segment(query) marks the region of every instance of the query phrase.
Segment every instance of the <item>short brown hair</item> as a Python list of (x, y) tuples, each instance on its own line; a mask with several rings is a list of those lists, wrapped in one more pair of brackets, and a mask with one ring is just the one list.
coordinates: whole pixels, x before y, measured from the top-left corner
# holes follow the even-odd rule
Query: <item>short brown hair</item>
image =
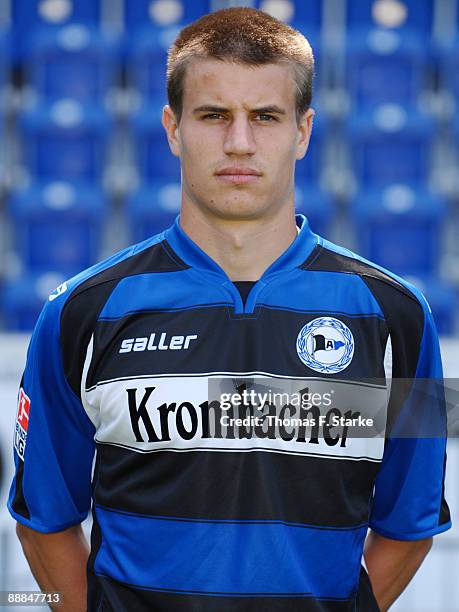
[(194, 58), (210, 58), (255, 66), (285, 61), (291, 64), (294, 70), (294, 79), (296, 87), (296, 116), (298, 121), (310, 106), (312, 97), (312, 84), (314, 72), (314, 59), (310, 44), (301, 33), (264, 12), (252, 8), (238, 7), (216, 11), (206, 15), (182, 29), (169, 51), (167, 65), (167, 92), (169, 105), (179, 122), (182, 114), (184, 86), (187, 65)]

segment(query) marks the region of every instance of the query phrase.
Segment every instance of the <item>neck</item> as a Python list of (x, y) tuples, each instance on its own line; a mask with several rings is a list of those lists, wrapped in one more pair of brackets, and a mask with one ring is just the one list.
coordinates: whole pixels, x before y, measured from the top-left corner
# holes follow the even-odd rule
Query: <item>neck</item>
[(187, 235), (221, 267), (232, 281), (242, 280), (255, 281), (259, 279), (267, 268), (286, 250), (297, 236), (297, 230), (295, 220), (295, 213), (293, 203), (288, 205), (288, 210), (284, 206), (271, 217), (245, 220), (224, 219), (213, 215), (206, 214), (196, 206), (182, 204), (180, 215), (180, 225)]

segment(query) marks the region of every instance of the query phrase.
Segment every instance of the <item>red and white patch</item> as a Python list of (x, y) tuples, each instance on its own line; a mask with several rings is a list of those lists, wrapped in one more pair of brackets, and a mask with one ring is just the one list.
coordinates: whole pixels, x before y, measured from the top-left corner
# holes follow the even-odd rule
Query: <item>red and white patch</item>
[(17, 416), (15, 428), (14, 446), (20, 458), (24, 461), (24, 456), (29, 422), (30, 406), (31, 402), (21, 386), (19, 394)]

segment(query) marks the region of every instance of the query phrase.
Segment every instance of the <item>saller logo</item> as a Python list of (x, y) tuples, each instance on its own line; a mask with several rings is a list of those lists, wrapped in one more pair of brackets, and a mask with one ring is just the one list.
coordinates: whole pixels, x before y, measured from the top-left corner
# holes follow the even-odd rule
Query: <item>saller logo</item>
[(192, 341), (197, 339), (197, 334), (189, 335), (174, 335), (169, 338), (166, 332), (159, 333), (151, 333), (149, 337), (144, 337), (130, 338), (122, 340), (119, 353), (127, 353), (133, 351), (137, 352), (163, 350), (185, 350), (189, 348)]

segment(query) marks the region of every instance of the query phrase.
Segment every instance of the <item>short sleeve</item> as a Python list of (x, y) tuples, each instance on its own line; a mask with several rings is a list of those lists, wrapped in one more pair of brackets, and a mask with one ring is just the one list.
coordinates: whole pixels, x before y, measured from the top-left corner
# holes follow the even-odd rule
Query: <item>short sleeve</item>
[[(431, 311), (423, 296), (418, 294), (423, 313), (423, 327), (417, 351), (417, 364), (415, 376), (393, 382), (391, 397), (399, 385), (399, 397), (404, 396), (403, 402), (398, 406), (391, 433), (386, 441), (382, 463), (376, 479), (369, 525), (373, 530), (389, 538), (400, 540), (414, 540), (426, 538), (447, 530), (451, 525), (450, 515), (444, 494), (444, 482), (446, 462), (446, 404), (444, 394), (441, 358), (438, 338)], [(399, 341), (400, 360), (413, 348), (401, 350)], [(403, 341), (416, 344), (414, 334), (410, 337)], [(398, 372), (403, 369), (398, 364)]]
[(18, 406), (14, 428), (14, 456), (15, 472), (8, 499), (8, 510), (17, 521), (35, 530), (46, 533), (63, 530), (84, 520), (88, 513), (91, 503), (91, 476), (94, 453), (94, 427), (85, 412), (80, 400), (70, 386), (64, 373), (61, 353), (60, 320), (63, 298), (47, 302), (42, 312), (35, 328), (29, 345), (26, 364), (18, 397)]

